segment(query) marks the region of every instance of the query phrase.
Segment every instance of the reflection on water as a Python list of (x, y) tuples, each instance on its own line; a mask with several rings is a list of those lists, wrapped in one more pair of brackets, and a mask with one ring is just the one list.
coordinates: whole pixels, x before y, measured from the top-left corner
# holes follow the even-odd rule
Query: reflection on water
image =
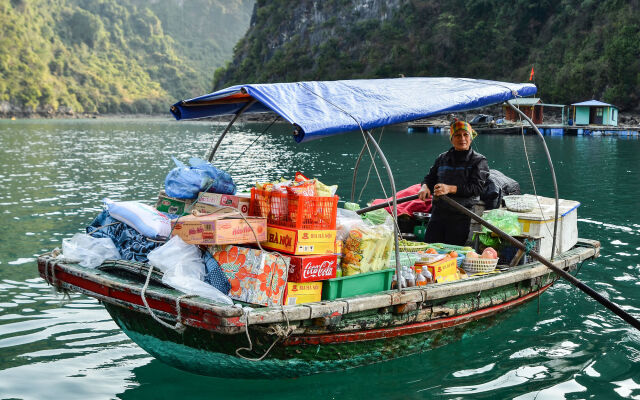
[[(132, 343), (119, 329), (96, 300), (72, 293), (70, 301), (51, 291), (37, 275), (34, 257), (59, 245), (62, 239), (82, 230), (100, 210), (103, 197), (153, 202), (167, 172), (172, 168), (171, 155), (185, 161), (192, 156), (203, 156), (223, 126), (208, 122), (180, 123), (158, 119), (142, 120), (0, 121), (0, 222), (3, 230), (0, 236), (0, 398), (46, 399), (63, 392), (65, 398), (180, 398), (382, 398), (389, 399), (428, 398), (640, 398), (640, 334), (567, 283), (559, 282), (539, 299), (524, 306), (491, 328), (463, 336), (459, 342), (419, 355), (342, 372), (276, 381), (239, 381), (203, 377), (179, 371), (156, 360)], [(639, 141), (581, 137), (547, 137), (563, 197), (580, 201), (579, 224), (580, 236), (600, 239), (603, 245), (601, 258), (583, 265), (577, 276), (631, 313), (640, 318), (639, 288), (640, 210), (634, 205), (640, 189)], [(359, 134), (344, 135), (296, 146), (286, 125), (275, 126), (272, 133), (259, 137), (265, 125), (245, 124), (233, 129), (213, 163), (230, 171), (242, 190), (259, 181), (272, 180), (301, 171), (330, 184), (338, 184), (341, 199), (349, 199), (353, 166), (363, 143)], [(447, 136), (414, 133), (386, 128), (381, 142), (400, 188), (419, 182), (434, 158), (448, 147)], [(488, 158), (491, 166), (518, 180), (526, 193), (533, 190), (520, 137), (481, 136), (473, 145)], [(537, 137), (525, 137), (537, 191), (548, 196), (553, 192), (546, 162)], [(364, 162), (359, 169), (358, 188), (368, 181), (359, 203), (384, 196), (373, 170), (368, 178), (369, 163)]]

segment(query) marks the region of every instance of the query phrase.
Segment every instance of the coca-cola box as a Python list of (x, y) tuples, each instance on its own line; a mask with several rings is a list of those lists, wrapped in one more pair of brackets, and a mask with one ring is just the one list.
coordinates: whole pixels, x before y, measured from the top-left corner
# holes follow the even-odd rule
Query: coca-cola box
[(290, 256), (291, 260), (289, 266), (288, 282), (311, 282), (331, 279), (336, 277), (337, 263), (337, 256), (334, 254), (324, 254), (324, 255)]

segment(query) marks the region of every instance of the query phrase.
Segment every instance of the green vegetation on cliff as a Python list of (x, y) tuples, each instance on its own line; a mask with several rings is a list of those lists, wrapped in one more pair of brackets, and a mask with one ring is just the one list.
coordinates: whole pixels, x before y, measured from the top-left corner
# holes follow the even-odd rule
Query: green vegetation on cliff
[(258, 0), (250, 29), (236, 47), (233, 60), (227, 67), (216, 70), (214, 86), (219, 88), (239, 83), (331, 79), (412, 76), (457, 76), (522, 82), (528, 80), (531, 67), (535, 67), (534, 80), (544, 101), (563, 103), (586, 100), (595, 97), (626, 109), (638, 107), (640, 96), (640, 4), (636, 1), (606, 0), (545, 0), (534, 2), (527, 0), (502, 1), (496, 0), (399, 0), (393, 1), (371, 0), (328, 0), (321, 2), (301, 0), (293, 5), (287, 0)]
[(230, 57), (233, 44), (244, 34), (248, 25), (253, 0), (171, 0), (157, 1), (135, 0), (0, 0), (0, 114), (32, 113), (135, 113), (166, 112), (172, 101), (197, 95), (210, 90), (212, 72)]

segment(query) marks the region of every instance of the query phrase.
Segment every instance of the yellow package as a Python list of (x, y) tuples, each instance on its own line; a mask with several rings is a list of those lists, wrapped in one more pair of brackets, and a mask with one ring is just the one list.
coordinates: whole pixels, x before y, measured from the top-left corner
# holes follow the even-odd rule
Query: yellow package
[(337, 191), (338, 186), (336, 185), (328, 186), (316, 179), (315, 185), (316, 189), (316, 195), (320, 197), (330, 197), (334, 195)]

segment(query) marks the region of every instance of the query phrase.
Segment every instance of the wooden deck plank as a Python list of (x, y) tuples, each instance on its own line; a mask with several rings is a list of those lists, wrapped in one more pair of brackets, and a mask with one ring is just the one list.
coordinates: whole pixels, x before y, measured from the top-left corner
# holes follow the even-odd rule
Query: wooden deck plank
[[(254, 308), (249, 315), (249, 323), (263, 325), (298, 321), (338, 316), (410, 303), (416, 304), (418, 308), (423, 302), (485, 291), (522, 281), (526, 282), (548, 274), (552, 271), (540, 263), (531, 263), (496, 274), (440, 284), (432, 284), (422, 287), (409, 288), (401, 291), (390, 291), (368, 295), (299, 305), (267, 308)], [(118, 276), (109, 272), (99, 272), (68, 264), (62, 264), (54, 267), (58, 271), (64, 271), (80, 278), (92, 281), (96, 288), (103, 287), (102, 299), (122, 306), (124, 302), (107, 298), (113, 289), (128, 293), (133, 299), (140, 295), (142, 285), (137, 281)], [(211, 319), (219, 319), (219, 329), (227, 331), (236, 331), (243, 328), (239, 318), (243, 316), (242, 307), (220, 306), (207, 299), (196, 297), (181, 300), (181, 307), (207, 314)], [(598, 256), (600, 243), (594, 240), (580, 239), (576, 247), (554, 260), (554, 264), (561, 268), (574, 265), (580, 262)], [(183, 293), (169, 288), (153, 285), (146, 292), (147, 299), (174, 305), (164, 311), (158, 310), (159, 315), (171, 320), (176, 298)], [(90, 290), (80, 290), (72, 285), (66, 285), (65, 288), (78, 291), (99, 298)], [(186, 324), (193, 325), (192, 316), (187, 312), (183, 314)], [(134, 305), (135, 309), (145, 312), (140, 305)], [(42, 275), (52, 281), (50, 273)], [(410, 307), (406, 311), (416, 310)], [(50, 262), (56, 261), (51, 258)]]

